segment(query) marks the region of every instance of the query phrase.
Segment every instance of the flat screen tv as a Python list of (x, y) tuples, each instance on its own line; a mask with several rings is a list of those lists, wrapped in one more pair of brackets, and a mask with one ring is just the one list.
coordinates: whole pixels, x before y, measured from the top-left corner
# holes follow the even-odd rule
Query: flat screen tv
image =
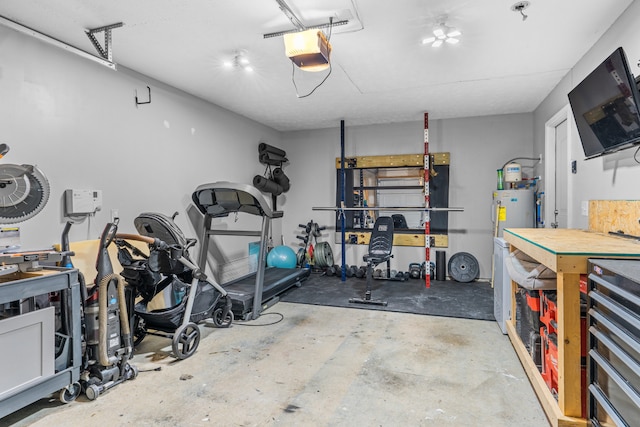
[(638, 110), (640, 97), (636, 83), (630, 71), (624, 50), (620, 47), (605, 60), (568, 94), (569, 101), (576, 121), (578, 131), (586, 158), (591, 158), (630, 147), (640, 142), (640, 116)]

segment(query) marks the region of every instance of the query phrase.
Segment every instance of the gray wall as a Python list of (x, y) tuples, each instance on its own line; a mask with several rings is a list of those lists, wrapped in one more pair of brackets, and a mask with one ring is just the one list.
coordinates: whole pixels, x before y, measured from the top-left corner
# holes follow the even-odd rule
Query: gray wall
[[(568, 187), (570, 191), (569, 220), (569, 228), (588, 228), (588, 218), (581, 214), (581, 202), (591, 200), (639, 199), (640, 195), (637, 184), (640, 180), (640, 165), (633, 160), (635, 148), (594, 159), (584, 160), (584, 155), (576, 129), (573, 115), (569, 111), (570, 129), (570, 159), (577, 161), (577, 174), (571, 174), (568, 179)], [(637, 36), (637, 24), (640, 20), (640, 2), (635, 1), (629, 7), (593, 47), (578, 62), (534, 112), (534, 152), (544, 152), (545, 142), (545, 123), (568, 104), (567, 94), (599, 64), (617, 48), (622, 46), (626, 53), (633, 74), (637, 77), (640, 73), (640, 40)], [(542, 173), (544, 169), (541, 167), (538, 172)]]
[[(464, 208), (464, 212), (454, 212), (449, 215), (449, 247), (445, 249), (447, 257), (462, 251), (471, 253), (479, 260), (481, 278), (491, 278), (492, 233), (491, 210), (492, 192), (496, 187), (496, 170), (512, 157), (533, 157), (533, 114), (515, 114), (508, 115), (438, 120), (431, 120), (429, 126), (430, 152), (451, 152), (449, 206)], [(322, 225), (334, 227), (334, 213), (311, 210), (315, 206), (333, 206), (335, 202), (336, 176), (335, 159), (340, 156), (340, 130), (338, 122), (336, 128), (285, 133), (283, 141), (291, 163), (286, 172), (291, 177), (292, 187), (283, 205), (285, 212), (283, 226), (285, 242), (292, 246), (299, 245), (295, 235), (300, 229), (296, 226), (312, 219)], [(345, 155), (352, 156), (423, 153), (423, 129), (422, 114), (418, 113), (414, 122), (354, 127), (345, 126)], [(424, 261), (424, 248), (406, 247), (395, 247), (391, 268), (406, 271), (410, 262)], [(366, 246), (347, 245), (347, 264), (361, 265)], [(341, 259), (341, 244), (333, 245), (336, 261)], [(323, 239), (335, 244), (334, 233), (327, 231)], [(533, 172), (530, 168), (522, 168), (525, 174)]]
[[(44, 173), (51, 183), (51, 197), (45, 209), (35, 217), (19, 224), (23, 248), (41, 248), (59, 242), (64, 223), (62, 203), (64, 190), (70, 188), (103, 190), (103, 209), (93, 217), (71, 228), (71, 241), (98, 238), (113, 209), (118, 209), (122, 232), (133, 232), (133, 219), (142, 211), (152, 211), (170, 214), (179, 210), (178, 224), (187, 234), (194, 235), (187, 213), (191, 194), (199, 184), (222, 180), (251, 183), (254, 175), (264, 172), (257, 158), (257, 145), (261, 140), (279, 146), (281, 136), (279, 132), (125, 69), (115, 71), (73, 54), (0, 26), (0, 141), (8, 144), (12, 150), (0, 161), (6, 164), (36, 164)], [(135, 108), (134, 97), (136, 89), (141, 100), (147, 100), (147, 84), (152, 88), (152, 103)]]

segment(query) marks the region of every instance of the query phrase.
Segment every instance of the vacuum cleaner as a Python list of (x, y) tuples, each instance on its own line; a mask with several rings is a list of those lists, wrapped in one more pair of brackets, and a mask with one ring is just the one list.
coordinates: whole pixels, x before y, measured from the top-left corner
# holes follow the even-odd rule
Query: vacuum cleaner
[(107, 390), (127, 380), (136, 378), (138, 372), (136, 368), (128, 363), (133, 353), (133, 345), (125, 294), (125, 283), (122, 277), (114, 273), (107, 249), (115, 237), (117, 230), (117, 222), (108, 223), (101, 236), (99, 249), (96, 263), (97, 275), (93, 287), (87, 291), (87, 297), (84, 304), (85, 346), (83, 362), (83, 370), (80, 377), (80, 382), (87, 398), (93, 401)]

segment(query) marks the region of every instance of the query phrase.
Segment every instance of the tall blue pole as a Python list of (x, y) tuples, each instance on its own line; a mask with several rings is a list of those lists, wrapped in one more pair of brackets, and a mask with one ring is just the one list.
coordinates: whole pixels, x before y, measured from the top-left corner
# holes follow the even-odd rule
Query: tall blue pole
[[(340, 121), (341, 142), (341, 208), (345, 206), (346, 195), (345, 194), (346, 190), (345, 175), (345, 148), (344, 125), (344, 119)], [(345, 228), (346, 224), (345, 213), (344, 211), (339, 211), (341, 220), (341, 252), (342, 254), (341, 259), (342, 263), (341, 272), (341, 280), (346, 282), (346, 237)]]

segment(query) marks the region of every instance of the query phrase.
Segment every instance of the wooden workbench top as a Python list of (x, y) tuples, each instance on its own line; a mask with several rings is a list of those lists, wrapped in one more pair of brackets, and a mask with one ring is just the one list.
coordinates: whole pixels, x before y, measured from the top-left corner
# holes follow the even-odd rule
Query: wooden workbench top
[(504, 236), (505, 240), (517, 248), (521, 250), (556, 272), (568, 272), (587, 273), (586, 260), (590, 258), (640, 258), (640, 242), (634, 240), (602, 233), (573, 229), (533, 228), (512, 228), (505, 229)]
[(640, 241), (601, 233), (575, 229), (529, 228), (511, 228), (505, 230), (505, 240), (511, 242), (509, 234), (525, 240), (548, 251), (558, 254), (593, 255), (603, 255), (626, 257), (640, 257)]

